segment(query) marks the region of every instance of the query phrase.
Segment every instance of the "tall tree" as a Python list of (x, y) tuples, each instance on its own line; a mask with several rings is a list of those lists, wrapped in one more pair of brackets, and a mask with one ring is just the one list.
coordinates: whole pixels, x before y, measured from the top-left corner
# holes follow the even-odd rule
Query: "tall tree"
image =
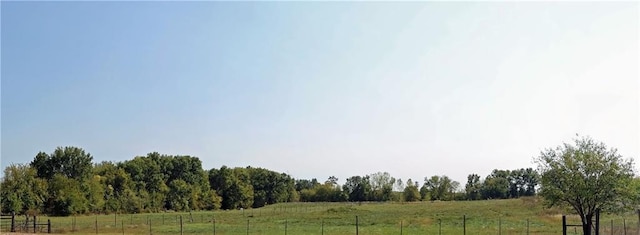
[(230, 209), (249, 208), (253, 203), (254, 195), (252, 186), (250, 183), (250, 178), (245, 169), (241, 168), (237, 168), (231, 169), (223, 165), (220, 169), (211, 169), (209, 172), (209, 179), (212, 189), (216, 191), (222, 199), (221, 206), (222, 209)]
[(465, 186), (465, 191), (467, 195), (466, 196), (468, 200), (476, 200), (480, 199), (480, 193), (481, 187), (480, 176), (477, 174), (470, 174), (467, 179), (467, 183)]
[(369, 176), (353, 176), (348, 178), (346, 182), (343, 186), (343, 190), (348, 196), (348, 201), (368, 201), (371, 190), (371, 186)]
[(418, 188), (418, 181), (414, 182), (410, 179), (408, 179), (404, 191), (403, 190), (404, 201), (411, 202), (420, 200), (421, 196), (419, 191)]
[(30, 210), (37, 212), (44, 210), (44, 204), (47, 198), (47, 183), (45, 179), (37, 178), (36, 170), (28, 165), (17, 164), (19, 165), (10, 164), (4, 171), (4, 175), (0, 183), (0, 203), (3, 212), (9, 212), (24, 213)]
[(52, 179), (54, 174), (60, 174), (69, 178), (79, 180), (90, 178), (92, 170), (92, 163), (93, 157), (82, 149), (81, 148), (68, 146), (63, 148), (61, 147), (56, 148), (52, 154), (48, 155), (42, 152), (38, 153), (30, 165), (35, 168), (39, 177), (47, 179)]
[(459, 183), (450, 179), (449, 177), (444, 175), (440, 176), (435, 175), (431, 177), (425, 177), (425, 184), (427, 187), (432, 200), (449, 200), (453, 199), (454, 193), (457, 189), (459, 187)]
[(488, 199), (504, 199), (509, 197), (509, 193), (510, 183), (509, 177), (510, 171), (506, 170), (499, 170), (495, 169), (490, 175), (486, 177), (482, 186), (481, 193), (483, 198)]
[(630, 186), (634, 176), (633, 169), (633, 160), (625, 159), (613, 148), (608, 148), (604, 143), (595, 141), (588, 137), (575, 139), (573, 144), (566, 143), (554, 149), (546, 149), (536, 159), (541, 176), (541, 189), (540, 194), (545, 200), (549, 206), (558, 205), (567, 205), (574, 209), (581, 219), (584, 235), (591, 235), (592, 219), (597, 210), (611, 210), (629, 205), (634, 196)]
[(371, 199), (375, 201), (387, 201), (391, 200), (393, 188), (396, 179), (387, 172), (378, 172), (370, 175), (369, 176), (371, 184), (372, 194)]

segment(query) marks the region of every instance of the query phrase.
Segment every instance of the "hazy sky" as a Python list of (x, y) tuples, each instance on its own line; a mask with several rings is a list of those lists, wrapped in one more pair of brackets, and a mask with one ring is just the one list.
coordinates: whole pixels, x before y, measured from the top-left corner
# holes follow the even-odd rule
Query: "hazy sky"
[(321, 181), (334, 174), (343, 182), (349, 176), (386, 171), (397, 178), (421, 180), (426, 176), (445, 174), (463, 183), (471, 172), (486, 176), (494, 169), (536, 167), (532, 160), (542, 150), (572, 141), (576, 133), (604, 142), (640, 165), (639, 36), (640, 8), (637, 2), (601, 3), (594, 2), (476, 3), (415, 2), (411, 3), (319, 2), (5, 2), (1, 3), (1, 165), (30, 162), (38, 151), (52, 152), (57, 146), (79, 146), (94, 155), (94, 161), (121, 161), (152, 152), (198, 156), (206, 169), (249, 165), (288, 173), (297, 178), (317, 178)]

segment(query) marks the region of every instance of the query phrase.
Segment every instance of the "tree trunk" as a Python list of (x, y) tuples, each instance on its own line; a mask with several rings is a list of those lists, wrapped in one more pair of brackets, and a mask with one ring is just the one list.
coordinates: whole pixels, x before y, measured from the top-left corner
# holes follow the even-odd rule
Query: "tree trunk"
[(592, 227), (592, 219), (593, 215), (591, 214), (587, 214), (589, 215), (585, 215), (585, 220), (583, 220), (583, 235), (591, 235)]

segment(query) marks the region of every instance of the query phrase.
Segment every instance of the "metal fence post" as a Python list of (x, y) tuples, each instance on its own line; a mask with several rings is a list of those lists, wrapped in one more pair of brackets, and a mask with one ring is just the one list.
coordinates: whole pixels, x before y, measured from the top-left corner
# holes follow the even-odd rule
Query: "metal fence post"
[(360, 234), (359, 233), (358, 220), (358, 216), (356, 216), (356, 235)]
[[(15, 212), (12, 211), (11, 214), (11, 227), (10, 232), (16, 232), (15, 225)], [(640, 217), (640, 214), (639, 215)]]
[(566, 219), (566, 215), (563, 215), (562, 218), (562, 227), (563, 233), (561, 234), (565, 235), (567, 234)]
[(466, 215), (463, 215), (463, 234), (466, 235)]
[(597, 209), (596, 211), (596, 215), (594, 216), (596, 216), (595, 221), (596, 219), (595, 230), (595, 235), (599, 235), (600, 233), (600, 209)]

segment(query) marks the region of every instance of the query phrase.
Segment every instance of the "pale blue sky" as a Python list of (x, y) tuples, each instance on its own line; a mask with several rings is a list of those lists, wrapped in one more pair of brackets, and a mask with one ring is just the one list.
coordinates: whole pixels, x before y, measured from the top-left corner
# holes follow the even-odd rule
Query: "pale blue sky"
[(588, 135), (618, 149), (624, 156), (640, 160), (639, 71), (639, 3), (630, 2), (608, 3), (545, 3), (345, 2), (5, 2), (1, 4), (1, 103), (1, 165), (30, 162), (38, 151), (52, 152), (56, 146), (79, 146), (94, 155), (94, 161), (121, 161), (151, 152), (198, 156), (206, 168), (251, 165), (288, 173), (297, 178), (317, 178), (321, 181), (334, 174), (342, 181), (349, 176), (386, 171), (403, 180), (446, 174), (464, 184), (469, 173), (489, 174), (492, 169), (535, 167), (532, 160), (542, 149), (573, 140), (576, 133)]

